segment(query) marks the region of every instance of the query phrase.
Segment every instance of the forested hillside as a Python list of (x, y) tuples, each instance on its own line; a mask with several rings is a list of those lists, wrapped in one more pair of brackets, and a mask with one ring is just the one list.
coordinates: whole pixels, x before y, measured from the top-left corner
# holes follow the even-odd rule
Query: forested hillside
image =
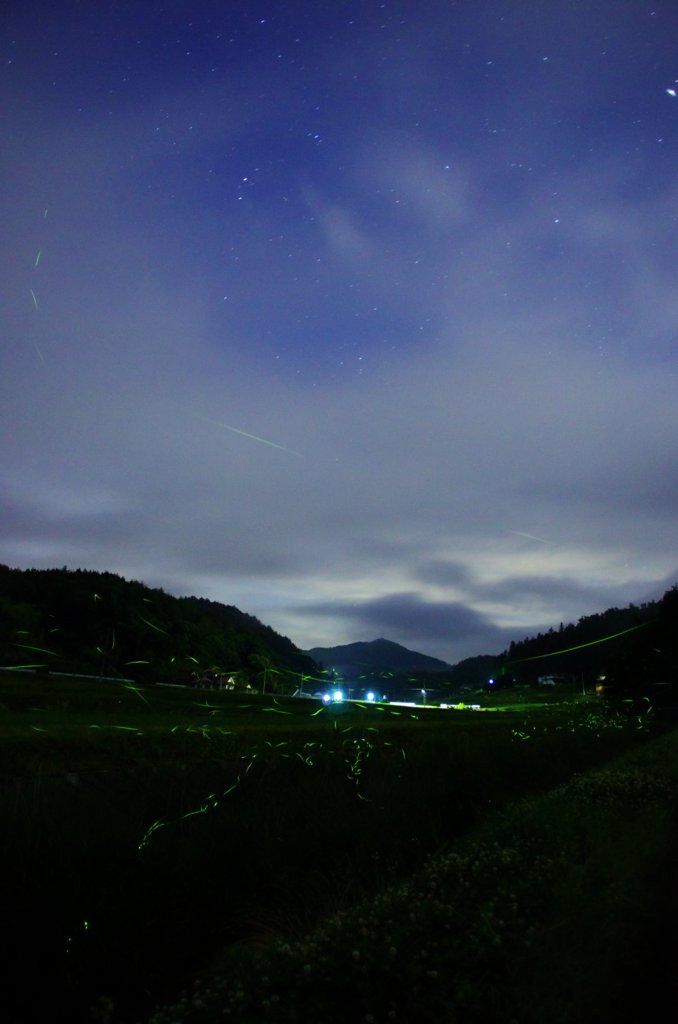
[(590, 684), (599, 679), (605, 683), (608, 691), (615, 690), (618, 694), (643, 692), (649, 688), (664, 687), (667, 691), (675, 688), (678, 659), (678, 588), (673, 587), (658, 601), (618, 608), (580, 618), (576, 624), (560, 625), (560, 629), (512, 643), (499, 660), (500, 680), (507, 685), (524, 682), (533, 683), (546, 676), (553, 676), (572, 681), (578, 679)]
[(628, 642), (627, 638), (635, 627), (641, 627), (657, 615), (659, 601), (637, 606), (632, 604), (625, 608), (611, 608), (605, 611), (580, 618), (577, 623), (561, 624), (558, 630), (552, 629), (521, 641), (511, 643), (503, 658), (509, 676), (517, 680), (529, 680), (544, 674), (603, 673), (609, 664), (611, 656), (621, 651)]
[(314, 674), (316, 664), (287, 638), (237, 608), (197, 597), (177, 598), (136, 581), (128, 581), (114, 574), (75, 569), (19, 570), (0, 565), (0, 665), (5, 666), (41, 666), (52, 670), (125, 677), (148, 681), (173, 681), (210, 669), (239, 674), (254, 684), (266, 672), (268, 688), (274, 689), (277, 683), (288, 690), (300, 673)]
[[(112, 574), (77, 569), (19, 570), (0, 565), (0, 666), (38, 667), (47, 670), (132, 678), (142, 681), (186, 681), (211, 669), (236, 676), (239, 682), (289, 692), (295, 688), (301, 675), (316, 676), (319, 669), (313, 659), (296, 648), (290, 640), (239, 609), (202, 598), (171, 596), (162, 590)], [(440, 694), (464, 685), (484, 686), (492, 675), (497, 687), (536, 683), (548, 675), (565, 684), (585, 683), (589, 688), (604, 675), (607, 689), (621, 695), (659, 687), (670, 693), (675, 685), (678, 656), (678, 590), (675, 586), (659, 601), (608, 610), (513, 643), (501, 656), (469, 658), (445, 672), (416, 673), (396, 679), (388, 672), (390, 689), (425, 687)], [(368, 671), (363, 678), (364, 685), (385, 684)]]

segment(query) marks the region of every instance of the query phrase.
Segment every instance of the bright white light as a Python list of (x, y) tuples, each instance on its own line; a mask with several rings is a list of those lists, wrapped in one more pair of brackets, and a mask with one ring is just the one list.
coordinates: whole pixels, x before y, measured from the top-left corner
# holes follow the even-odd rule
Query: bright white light
[(374, 701), (375, 699), (375, 694), (371, 691), (367, 693), (367, 700), (370, 701)]
[(332, 696), (333, 701), (337, 702), (341, 702), (344, 698), (343, 692), (340, 690), (335, 690)]
[(327, 693), (323, 695), (322, 699), (325, 704), (329, 703), (331, 699), (330, 695)]

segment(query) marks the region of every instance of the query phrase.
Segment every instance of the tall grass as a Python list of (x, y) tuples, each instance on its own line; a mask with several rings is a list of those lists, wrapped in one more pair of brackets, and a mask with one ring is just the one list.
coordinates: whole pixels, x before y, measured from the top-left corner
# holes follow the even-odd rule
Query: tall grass
[(674, 915), (678, 907), (674, 858), (678, 845), (678, 732), (597, 772), (581, 776), (547, 794), (519, 802), (491, 817), (476, 831), (432, 856), (413, 877), (346, 911), (337, 914), (298, 941), (280, 941), (255, 954), (250, 948), (226, 955), (180, 1001), (154, 1014), (151, 1024), (213, 1024), (217, 1021), (247, 1022), (262, 1019), (278, 1022), (316, 1020), (331, 1024), (348, 1020), (379, 1024), (389, 1021), (543, 1024), (598, 1024), (673, 1019), (676, 1003)]
[[(417, 719), (349, 708), (311, 718), (312, 704), (296, 719), (301, 702), (275, 705), (225, 703), (217, 717), (172, 693), (151, 707), (132, 693), (113, 697), (125, 701), (115, 716), (99, 692), (100, 706), (82, 707), (76, 698), (53, 690), (44, 711), (10, 710), (15, 752), (28, 754), (32, 771), (61, 767), (61, 778), (44, 772), (6, 786), (0, 797), (2, 875), (7, 891), (5, 937), (6, 1000), (15, 999), (14, 1020), (89, 1021), (96, 1012), (121, 1024), (143, 1018), (155, 1003), (176, 996), (195, 970), (217, 951), (245, 942), (261, 948), (278, 938), (304, 935), (324, 916), (341, 912), (415, 872), (431, 853), (475, 827), (487, 813), (526, 793), (539, 792), (645, 738), (631, 723), (604, 716), (591, 721), (571, 708), (525, 720), (501, 715), (461, 717), (440, 713)], [(46, 730), (27, 737), (35, 721)], [(14, 715), (28, 716), (19, 730)]]

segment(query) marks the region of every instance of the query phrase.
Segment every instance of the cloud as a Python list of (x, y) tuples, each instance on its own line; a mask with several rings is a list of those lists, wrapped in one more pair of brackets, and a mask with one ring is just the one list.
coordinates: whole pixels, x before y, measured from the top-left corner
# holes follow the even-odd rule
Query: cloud
[(439, 657), (449, 660), (451, 651), (455, 660), (478, 653), (498, 653), (508, 645), (511, 634), (494, 626), (490, 620), (470, 607), (458, 602), (428, 601), (415, 592), (404, 592), (384, 595), (373, 599), (355, 603), (341, 602), (329, 602), (304, 609), (304, 613), (349, 623), (354, 639), (374, 639), (379, 636), (398, 636), (403, 645), (428, 652), (440, 652)]
[(446, 588), (460, 588), (464, 589), (471, 583), (472, 577), (469, 569), (460, 562), (452, 561), (441, 558), (427, 558), (413, 570), (413, 574), (418, 580)]
[(467, 226), (475, 204), (470, 182), (470, 172), (457, 152), (450, 153), (421, 145), (412, 147), (411, 140), (394, 134), (381, 140), (378, 160), (372, 147), (366, 148), (357, 175), (364, 187), (374, 191), (378, 209), (393, 227), (409, 230), (415, 227), (419, 233), (422, 228), (437, 235)]
[[(267, 134), (288, 108), (306, 114), (307, 100), (288, 83), (255, 113), (238, 102), (249, 86), (245, 78), (237, 86), (177, 87), (162, 99), (168, 115), (156, 134), (157, 96), (130, 106), (125, 126), (91, 118), (80, 128), (53, 107), (37, 124), (19, 95), (15, 119), (22, 132), (11, 179), (13, 202), (4, 252), (6, 364), (0, 386), (0, 425), (6, 438), (0, 558), (12, 564), (74, 564), (116, 571), (180, 591), (202, 593), (252, 612), (306, 647), (374, 638), (376, 632), (449, 661), (502, 648), (527, 632), (637, 598), (668, 575), (676, 545), (675, 291), (671, 227), (676, 195), (672, 178), (646, 198), (624, 152), (582, 160), (557, 182), (508, 151), (517, 144), (484, 131), (441, 138), (397, 129), (398, 118), (375, 106), (331, 148), (307, 150), (278, 181)], [(505, 99), (504, 114), (516, 119), (524, 94)], [(412, 69), (419, 97), (428, 91), (427, 72)], [(389, 81), (373, 72), (371, 101)], [(252, 177), (241, 202), (232, 197), (245, 174)], [(193, 119), (202, 106), (216, 112), (213, 120)], [(281, 449), (268, 448), (245, 434), (269, 439)], [(477, 105), (454, 124), (477, 119)], [(410, 83), (396, 85), (404, 105)], [(352, 67), (344, 50), (337, 64)]]
[(349, 265), (362, 264), (372, 259), (378, 253), (366, 230), (360, 223), (354, 211), (338, 204), (329, 202), (313, 188), (307, 185), (302, 191), (313, 219), (318, 225), (326, 242), (327, 255), (331, 258), (337, 257), (348, 262)]

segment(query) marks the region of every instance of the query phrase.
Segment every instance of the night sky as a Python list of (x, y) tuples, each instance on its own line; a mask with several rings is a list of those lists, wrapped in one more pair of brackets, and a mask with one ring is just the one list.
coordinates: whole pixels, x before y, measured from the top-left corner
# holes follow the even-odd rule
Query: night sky
[(512, 639), (616, 605), (657, 597), (678, 579), (678, 95), (678, 6), (668, 0), (383, 0), (283, 2), (40, 2), (11, 2), (1, 17), (1, 404), (0, 561), (16, 567), (77, 567), (112, 571), (176, 593), (205, 596), (251, 612), (304, 648), (385, 637), (449, 661), (502, 650)]

